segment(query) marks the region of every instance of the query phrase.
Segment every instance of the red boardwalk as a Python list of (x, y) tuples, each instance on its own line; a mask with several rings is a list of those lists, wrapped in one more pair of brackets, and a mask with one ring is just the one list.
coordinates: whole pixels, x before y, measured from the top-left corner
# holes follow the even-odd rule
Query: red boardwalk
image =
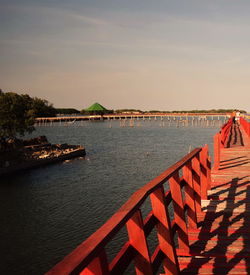
[[(231, 119), (222, 127), (220, 133), (216, 134), (214, 140), (214, 167), (211, 172), (211, 165), (207, 146), (197, 148), (133, 194), (125, 204), (99, 229), (47, 273), (51, 275), (76, 274), (86, 275), (133, 274), (142, 275), (165, 274), (250, 274), (250, 183), (250, 124), (241, 117), (240, 126)], [(120, 244), (121, 249), (111, 258), (107, 247), (122, 229), (126, 232), (126, 240)], [(149, 248), (153, 231), (155, 238), (154, 249)], [(146, 203), (148, 211), (145, 215), (142, 210)]]
[(212, 176), (211, 190), (208, 191), (208, 200), (202, 200), (202, 207), (203, 213), (199, 214), (201, 229), (195, 230), (189, 230), (190, 250), (191, 257), (179, 257), (180, 268), (183, 274), (250, 274), (250, 214), (249, 216), (250, 205), (250, 140), (244, 129), (234, 124), (227, 139), (225, 146), (230, 148), (222, 148), (220, 154), (219, 170), (212, 170)]

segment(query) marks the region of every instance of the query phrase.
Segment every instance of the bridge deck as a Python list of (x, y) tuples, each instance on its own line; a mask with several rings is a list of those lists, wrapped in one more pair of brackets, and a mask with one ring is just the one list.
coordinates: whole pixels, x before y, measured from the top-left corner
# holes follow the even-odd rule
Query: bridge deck
[(227, 142), (227, 148), (221, 149), (221, 158), (219, 170), (212, 170), (212, 187), (208, 194), (208, 200), (202, 200), (202, 207), (203, 213), (199, 215), (200, 225), (199, 229), (195, 230), (189, 230), (190, 249), (190, 253), (185, 256), (179, 256), (180, 269), (182, 274), (250, 274), (250, 177), (250, 139), (241, 127), (235, 126), (232, 130), (232, 134)]

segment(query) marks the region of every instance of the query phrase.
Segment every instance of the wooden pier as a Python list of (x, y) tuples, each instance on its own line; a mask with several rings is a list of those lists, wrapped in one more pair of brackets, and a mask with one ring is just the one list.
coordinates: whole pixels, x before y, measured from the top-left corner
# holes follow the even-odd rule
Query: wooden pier
[[(51, 275), (60, 274), (102, 275), (110, 274), (131, 274), (131, 270), (126, 273), (132, 262), (136, 275), (171, 274), (250, 274), (250, 149), (250, 127), (248, 122), (241, 117), (239, 124), (235, 124), (231, 118), (215, 137), (214, 160), (214, 165), (212, 170), (207, 146), (195, 149), (178, 162), (133, 194), (129, 200), (100, 228), (70, 254), (47, 273)], [(123, 227), (127, 229), (127, 240), (112, 260), (108, 260), (106, 246)], [(150, 251), (148, 238), (154, 229), (156, 233), (156, 243), (154, 251)], [(151, 209), (144, 219), (141, 210), (146, 200), (151, 201)]]
[(189, 229), (190, 252), (188, 257), (178, 257), (179, 261), (181, 274), (250, 274), (250, 181), (250, 140), (246, 131), (240, 126), (232, 124), (230, 128), (230, 132), (227, 139), (226, 148), (221, 147), (220, 158), (218, 169), (212, 169), (211, 178), (211, 190), (207, 192), (208, 197), (207, 200), (202, 200), (202, 212), (197, 216), (201, 226), (196, 230)]
[(112, 128), (112, 124), (117, 125), (118, 120), (120, 127), (138, 127), (142, 126), (148, 122), (152, 121), (153, 122), (159, 121), (159, 126), (162, 127), (202, 127), (206, 128), (215, 127), (217, 128), (222, 126), (228, 119), (231, 115), (218, 113), (217, 114), (213, 113), (198, 113), (182, 113), (149, 113), (145, 114), (119, 114), (97, 115), (88, 115), (48, 117), (44, 117), (36, 118), (35, 125), (36, 127), (55, 126), (62, 126), (81, 127), (93, 122), (108, 122), (110, 128)]
[(40, 117), (36, 118), (36, 123), (61, 122), (83, 121), (110, 120), (133, 119), (147, 119), (168, 118), (172, 118), (176, 119), (182, 117), (182, 118), (193, 117), (200, 119), (204, 119), (208, 118), (215, 119), (226, 118), (230, 117), (230, 114), (222, 113), (142, 113), (138, 114), (130, 113), (125, 113), (123, 114), (116, 114), (94, 115), (72, 115), (68, 116), (46, 117)]

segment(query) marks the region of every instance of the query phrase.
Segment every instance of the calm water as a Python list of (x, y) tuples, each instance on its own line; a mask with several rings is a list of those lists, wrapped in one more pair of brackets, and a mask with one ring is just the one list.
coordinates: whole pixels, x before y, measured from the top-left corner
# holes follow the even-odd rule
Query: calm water
[(0, 191), (0, 211), (1, 227), (0, 231), (1, 247), (1, 257), (0, 274), (37, 275), (47, 271), (99, 227), (128, 199), (131, 194), (167, 168), (186, 154), (190, 147), (194, 148), (207, 143), (211, 152), (213, 135), (217, 132), (219, 128), (179, 127), (160, 127), (161, 121), (140, 121), (140, 127), (120, 127), (119, 122), (85, 122), (80, 125), (38, 127), (33, 136), (46, 135), (51, 143), (59, 143), (80, 144), (85, 146), (87, 155), (84, 159), (78, 159), (33, 170), (1, 180)]

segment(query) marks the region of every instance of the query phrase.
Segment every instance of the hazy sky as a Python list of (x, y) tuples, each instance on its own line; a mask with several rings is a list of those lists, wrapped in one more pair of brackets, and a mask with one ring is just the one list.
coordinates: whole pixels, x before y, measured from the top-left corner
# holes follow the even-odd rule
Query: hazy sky
[(177, 110), (220, 108), (240, 108), (250, 111), (250, 0), (244, 0), (122, 0), (14, 0), (0, 1), (0, 88), (5, 91), (14, 91), (44, 98), (53, 103), (55, 107), (74, 107), (80, 109), (85, 108), (97, 101), (109, 109), (128, 108), (138, 108), (144, 110)]

